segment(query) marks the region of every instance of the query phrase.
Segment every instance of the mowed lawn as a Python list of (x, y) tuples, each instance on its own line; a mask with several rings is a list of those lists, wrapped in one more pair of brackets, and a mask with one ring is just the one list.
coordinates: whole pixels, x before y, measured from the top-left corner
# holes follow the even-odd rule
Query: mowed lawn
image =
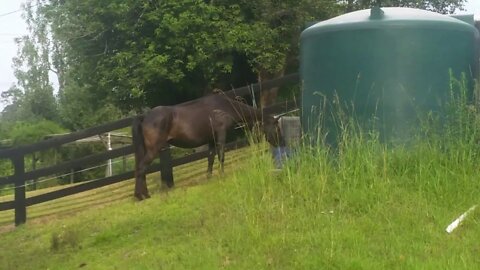
[[(116, 191), (111, 187), (97, 193), (60, 200), (29, 208), (27, 224), (1, 234), (0, 269), (288, 269), (477, 269), (480, 265), (480, 214), (475, 210), (451, 235), (445, 232), (446, 226), (478, 201), (480, 186), (478, 179), (479, 171), (474, 154), (460, 148), (452, 152), (425, 143), (408, 149), (391, 149), (369, 141), (345, 145), (335, 157), (321, 149), (304, 149), (289, 161), (281, 171), (274, 170), (271, 157), (264, 147), (254, 146), (226, 156), (231, 162), (224, 177), (217, 176), (209, 180), (204, 177), (206, 161), (177, 173), (178, 186), (170, 192), (155, 192), (150, 200), (135, 202), (131, 196), (133, 188), (132, 182), (119, 183)], [(180, 178), (186, 181), (183, 187)], [(149, 183), (153, 191), (155, 184)]]
[[(119, 201), (133, 201), (134, 179), (115, 184), (51, 201), (31, 206), (27, 208), (27, 217), (28, 223), (43, 223), (44, 221), (76, 214), (84, 210), (88, 210), (94, 207), (103, 207)], [(202, 183), (206, 181), (206, 175), (207, 163), (206, 158), (195, 162), (180, 166), (174, 167), (174, 174), (176, 187), (182, 188)], [(225, 157), (226, 173), (235, 169), (237, 165), (247, 159), (250, 152), (248, 149), (240, 149), (226, 153)], [(7, 231), (13, 229), (14, 217), (14, 210), (0, 212), (0, 231)], [(161, 186), (159, 173), (153, 173), (147, 179), (147, 183), (151, 193), (156, 193), (160, 192)], [(27, 198), (33, 196), (64, 188), (72, 185), (63, 185), (55, 187), (48, 188), (27, 192)], [(0, 196), (0, 201), (9, 201), (13, 200), (13, 194), (10, 195)], [(214, 176), (218, 171), (218, 167), (214, 167)], [(219, 162), (215, 159), (215, 166)]]

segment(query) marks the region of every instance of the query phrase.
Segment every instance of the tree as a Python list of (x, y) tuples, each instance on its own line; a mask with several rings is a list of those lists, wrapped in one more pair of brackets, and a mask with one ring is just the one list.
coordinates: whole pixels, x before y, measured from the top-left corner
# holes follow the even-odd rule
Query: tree
[[(65, 132), (65, 130), (57, 124), (51, 121), (44, 120), (33, 122), (17, 122), (10, 126), (10, 129), (6, 136), (10, 140), (12, 145), (15, 146), (29, 144), (43, 140), (48, 135), (56, 134)], [(30, 161), (28, 165), (30, 170), (36, 170), (38, 162), (43, 163), (52, 163), (54, 158), (54, 150), (49, 150), (38, 153), (32, 152), (24, 158)], [(0, 163), (0, 171), (3, 164), (4, 168), (8, 163)], [(36, 189), (36, 179), (33, 182), (33, 189)]]
[(77, 130), (89, 127), (103, 123), (120, 119), (122, 115), (119, 109), (110, 102), (103, 100), (98, 100), (94, 92), (88, 91), (88, 87), (83, 87), (79, 86), (73, 82), (69, 82), (61, 93), (59, 93), (59, 112), (61, 120), (61, 124), (65, 127), (71, 130)]
[(73, 83), (78, 87), (82, 87), (95, 94), (98, 100), (108, 100), (125, 111), (142, 106), (148, 100), (156, 99), (151, 105), (175, 103), (203, 94), (208, 87), (213, 84), (220, 75), (232, 71), (232, 45), (225, 40), (224, 29), (228, 29), (231, 22), (223, 19), (228, 13), (235, 13), (224, 8), (209, 5), (200, 1), (191, 0), (185, 1), (95, 1), (91, 0), (79, 2), (67, 2), (53, 1), (43, 9), (51, 22), (54, 35), (65, 43), (66, 61), (70, 74), (74, 74), (66, 84)]
[(30, 111), (32, 115), (49, 120), (55, 119), (56, 115), (56, 101), (53, 92), (53, 88), (49, 82), (48, 76), (48, 67), (45, 62), (45, 52), (39, 52), (38, 48), (36, 48), (35, 42), (26, 36), (16, 40), (19, 48), (18, 56), (14, 58), (14, 72), (17, 79), (17, 83), (15, 87), (10, 89), (16, 91), (20, 90), (22, 94), (20, 96), (22, 97), (17, 99), (17, 102), (22, 102), (25, 109)]
[(10, 89), (2, 94), (2, 99), (10, 104), (5, 109), (2, 116), (3, 120), (8, 119), (11, 121), (40, 119), (55, 120), (57, 117), (57, 105), (52, 86), (49, 79), (50, 63), (49, 59), (50, 55), (49, 45), (48, 30), (45, 23), (38, 16), (34, 16), (35, 13), (30, 1), (25, 5), (25, 11), (24, 18), (26, 19), (30, 34), (16, 39), (18, 50), (17, 55), (13, 60), (14, 73), (17, 81)]
[(347, 0), (346, 10), (350, 11), (369, 8), (374, 5), (378, 4), (381, 6), (390, 7), (408, 7), (428, 10), (444, 14), (454, 13), (458, 9), (462, 9), (464, 4), (465, 4), (466, 0)]
[(42, 140), (48, 135), (58, 134), (65, 132), (65, 129), (57, 124), (51, 121), (45, 120), (34, 122), (18, 122), (13, 125), (9, 133), (9, 137), (12, 141), (14, 146), (29, 144), (37, 142)]
[(23, 91), (13, 84), (8, 90), (1, 93), (1, 97), (4, 103), (8, 104), (3, 110), (0, 116), (0, 120), (2, 121), (2, 126), (6, 131), (9, 122), (13, 123), (20, 119), (30, 119), (34, 117), (31, 112), (31, 110), (26, 109), (26, 102), (24, 102), (24, 95)]
[[(290, 71), (298, 70), (298, 46), (300, 34), (307, 22), (323, 20), (338, 15), (346, 8), (352, 9), (367, 8), (373, 3), (369, 0), (261, 0), (257, 1), (243, 0), (146, 0), (74, 1), (52, 0), (36, 0), (35, 25), (39, 25), (38, 34), (47, 29), (48, 35), (38, 35), (52, 38), (45, 46), (50, 54), (49, 65), (62, 79), (58, 81), (61, 86), (59, 108), (65, 113), (79, 107), (88, 107), (87, 111), (96, 112), (105, 106), (119, 108), (123, 114), (149, 106), (173, 104), (201, 96), (215, 87), (227, 88), (247, 84), (257, 79), (261, 81), (276, 78)], [(465, 0), (384, 0), (387, 5), (419, 7), (444, 12), (460, 7)], [(262, 105), (271, 104), (275, 99), (278, 89), (263, 92)], [(72, 106), (70, 97), (83, 96)], [(73, 120), (74, 113), (70, 113), (71, 117), (70, 125), (81, 120)]]
[[(133, 1), (101, 1), (88, 0), (80, 2), (52, 1), (41, 7), (51, 24), (54, 37), (60, 39), (66, 54), (66, 64), (75, 76), (74, 80), (79, 87), (86, 87), (101, 100), (111, 97), (110, 101), (125, 111), (139, 107), (143, 104), (153, 105), (174, 103), (200, 96), (215, 86), (230, 86), (229, 79), (236, 78), (244, 85), (254, 77), (264, 80), (280, 76), (284, 73), (287, 66), (295, 62), (299, 34), (307, 20), (327, 18), (339, 12), (336, 0), (315, 1), (311, 0), (277, 2), (271, 0), (255, 1), (203, 1), (199, 0)], [(243, 79), (229, 74), (246, 74)]]
[[(298, 71), (299, 38), (301, 33), (305, 27), (307, 22), (324, 20), (339, 14), (341, 6), (337, 4), (337, 0), (295, 0), (277, 1), (273, 0), (251, 1), (246, 0), (238, 1), (225, 0), (220, 2), (226, 5), (231, 5), (237, 2), (240, 7), (242, 16), (241, 24), (238, 25), (238, 30), (234, 32), (239, 34), (234, 41), (242, 53), (246, 55), (251, 66), (258, 76), (258, 81), (268, 80), (283, 76), (288, 69)], [(276, 87), (262, 92), (261, 105), (266, 106), (270, 105), (275, 101), (278, 91)]]

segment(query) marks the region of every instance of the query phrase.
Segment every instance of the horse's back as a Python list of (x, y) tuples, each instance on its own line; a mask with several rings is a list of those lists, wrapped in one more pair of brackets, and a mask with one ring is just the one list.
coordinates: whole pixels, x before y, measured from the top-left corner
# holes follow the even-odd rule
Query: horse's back
[(220, 105), (225, 102), (226, 97), (219, 94), (213, 94), (215, 95), (210, 95), (204, 96), (194, 100), (189, 101), (172, 106), (172, 107), (185, 108), (209, 107)]
[(145, 114), (143, 122), (144, 122), (144, 125), (152, 125), (157, 126), (161, 128), (168, 128), (165, 125), (172, 120), (174, 110), (173, 110), (172, 106), (157, 106)]
[(158, 106), (154, 108), (145, 116), (144, 125), (144, 130), (155, 131), (166, 136), (169, 143), (175, 146), (189, 148), (196, 147), (213, 141), (213, 133), (219, 129), (230, 129), (234, 122), (233, 117), (235, 113), (231, 102), (233, 101), (222, 95), (218, 94), (208, 96), (195, 100), (172, 106)]
[(166, 140), (172, 145), (185, 148), (190, 148), (197, 147), (210, 142), (213, 138), (211, 131), (209, 118), (210, 112), (210, 108), (201, 102), (189, 102), (189, 103), (171, 106), (160, 106), (156, 107), (149, 113), (149, 117), (145, 119), (149, 121), (149, 126), (154, 128), (159, 133), (166, 134)]

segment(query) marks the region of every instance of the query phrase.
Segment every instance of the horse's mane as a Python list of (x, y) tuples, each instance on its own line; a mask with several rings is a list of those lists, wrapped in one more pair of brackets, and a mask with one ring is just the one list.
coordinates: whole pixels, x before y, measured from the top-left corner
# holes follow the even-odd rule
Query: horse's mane
[(255, 109), (244, 102), (245, 100), (241, 97), (237, 96), (234, 98), (232, 98), (220, 90), (219, 89), (215, 89), (213, 93), (193, 100), (188, 101), (175, 105), (176, 106), (183, 106), (190, 105), (198, 103), (208, 102), (208, 100), (222, 98), (226, 100), (230, 103), (235, 104), (235, 105), (247, 108), (248, 107), (251, 109)]
[[(246, 119), (250, 119), (254, 121), (263, 121), (264, 117), (262, 110), (248, 105), (242, 97), (237, 96), (233, 98), (221, 90), (217, 90), (210, 94), (197, 99), (174, 105), (179, 107), (190, 106), (197, 104), (216, 104), (224, 102), (223, 105), (227, 106), (231, 109), (237, 113), (231, 116), (237, 118), (237, 115)], [(219, 107), (218, 109), (224, 109)]]

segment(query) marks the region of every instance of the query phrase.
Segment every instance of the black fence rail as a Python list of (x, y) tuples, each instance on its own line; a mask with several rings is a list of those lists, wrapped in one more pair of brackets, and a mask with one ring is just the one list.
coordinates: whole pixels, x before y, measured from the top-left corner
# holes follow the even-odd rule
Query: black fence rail
[[(97, 188), (109, 185), (130, 179), (134, 177), (135, 172), (131, 171), (87, 182), (27, 198), (26, 197), (26, 185), (27, 181), (51, 175), (55, 175), (82, 165), (99, 163), (107, 160), (130, 155), (134, 152), (133, 146), (129, 145), (104, 152), (87, 156), (48, 167), (25, 172), (25, 156), (35, 152), (43, 151), (89, 137), (102, 134), (131, 126), (134, 116), (64, 135), (48, 139), (34, 144), (0, 150), (0, 159), (10, 159), (15, 170), (12, 176), (0, 177), (0, 185), (14, 184), (14, 200), (0, 203), (0, 211), (15, 209), (15, 225), (26, 223), (27, 215), (26, 207)], [(153, 164), (147, 170), (147, 174), (160, 171), (162, 175), (173, 175), (173, 167), (190, 163), (207, 157), (208, 151), (199, 152), (180, 158), (172, 159), (168, 149), (160, 155), (160, 164)], [(298, 82), (299, 77), (297, 73), (287, 75), (281, 78), (231, 90), (224, 93), (230, 96), (243, 96), (266, 89), (282, 86), (286, 84)], [(297, 108), (297, 101), (293, 100), (279, 103), (263, 109), (265, 113), (276, 114), (290, 111)], [(226, 151), (237, 149), (247, 146), (248, 142), (244, 140), (227, 144)]]

